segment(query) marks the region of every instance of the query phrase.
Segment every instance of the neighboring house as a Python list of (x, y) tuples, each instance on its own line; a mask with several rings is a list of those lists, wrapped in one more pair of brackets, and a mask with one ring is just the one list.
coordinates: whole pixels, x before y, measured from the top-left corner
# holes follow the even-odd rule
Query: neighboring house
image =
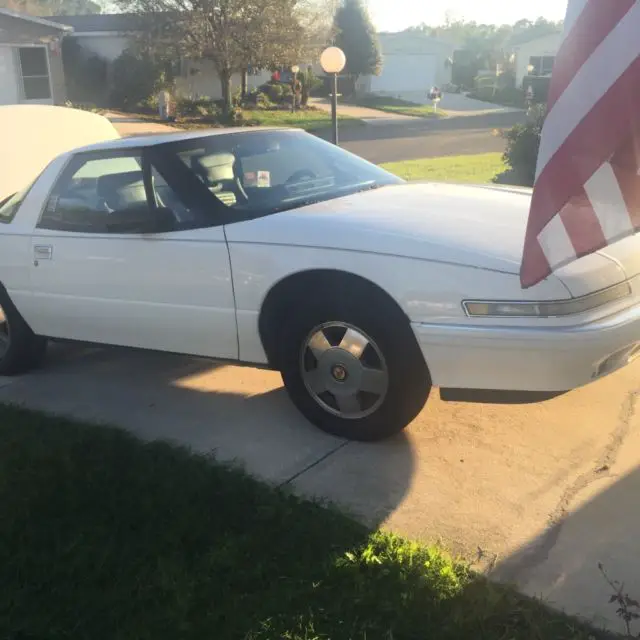
[(551, 76), (554, 62), (563, 38), (562, 32), (556, 33), (526, 41), (514, 46), (514, 50), (516, 59), (516, 87), (522, 87), (526, 76), (547, 77)]
[(385, 94), (408, 99), (418, 99), (423, 102), (426, 94), (432, 86), (441, 87), (451, 82), (451, 70), (453, 53), (456, 48), (454, 44), (419, 34), (401, 32), (379, 34), (383, 63), (382, 73), (378, 76), (366, 76), (358, 80), (357, 87), (358, 92)]
[(119, 14), (100, 14), (65, 16), (54, 16), (48, 19), (54, 22), (70, 26), (73, 28), (72, 38), (87, 51), (96, 55), (108, 62), (113, 62), (130, 44), (135, 35), (143, 26), (139, 15), (124, 13)]
[[(88, 52), (94, 54), (111, 64), (125, 50), (133, 44), (137, 35), (145, 29), (145, 20), (140, 15), (123, 13), (124, 14), (102, 14), (52, 17), (50, 20), (73, 27), (72, 38)], [(207, 97), (216, 100), (222, 98), (222, 91), (218, 75), (211, 60), (188, 60), (184, 59), (177, 64), (176, 91), (179, 95), (190, 98)], [(249, 76), (249, 88), (257, 87), (269, 80), (271, 75), (268, 71), (260, 72)], [(232, 79), (232, 89), (241, 87), (241, 77), (237, 73)]]
[(70, 26), (62, 25), (50, 20), (21, 14), (7, 9), (0, 9), (0, 104), (62, 104), (66, 99), (65, 80), (61, 57), (61, 38), (73, 30)]

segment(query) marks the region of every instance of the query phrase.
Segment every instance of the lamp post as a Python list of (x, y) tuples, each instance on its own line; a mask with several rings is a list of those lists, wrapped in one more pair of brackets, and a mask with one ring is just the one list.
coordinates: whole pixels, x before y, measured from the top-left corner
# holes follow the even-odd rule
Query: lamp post
[(332, 109), (333, 142), (336, 146), (338, 143), (337, 99), (338, 95), (338, 75), (344, 68), (346, 64), (346, 58), (344, 53), (339, 47), (329, 47), (323, 51), (320, 58), (320, 62), (324, 72), (333, 76)]

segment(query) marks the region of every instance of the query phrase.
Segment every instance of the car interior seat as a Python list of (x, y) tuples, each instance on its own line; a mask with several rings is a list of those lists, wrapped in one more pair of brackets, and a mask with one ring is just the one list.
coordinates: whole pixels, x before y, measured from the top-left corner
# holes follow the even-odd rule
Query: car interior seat
[(97, 185), (97, 193), (99, 197), (110, 211), (123, 210), (138, 207), (147, 204), (147, 199), (144, 184), (142, 171), (132, 171), (128, 172), (101, 176), (98, 180)]
[(234, 171), (235, 156), (226, 152), (195, 156), (191, 158), (191, 168), (203, 181), (214, 195), (227, 206), (232, 206), (237, 203), (238, 199), (246, 201), (247, 197)]

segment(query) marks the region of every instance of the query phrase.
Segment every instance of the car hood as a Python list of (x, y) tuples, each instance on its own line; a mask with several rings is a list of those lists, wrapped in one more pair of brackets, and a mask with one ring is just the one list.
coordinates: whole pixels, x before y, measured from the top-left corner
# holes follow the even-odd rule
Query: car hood
[[(227, 232), (230, 241), (254, 242), (317, 247), (392, 255), (462, 265), (513, 274), (519, 273), (532, 192), (530, 188), (489, 185), (468, 186), (431, 183), (413, 183), (384, 187), (306, 206), (238, 225), (229, 225)], [(554, 272), (573, 296), (581, 296), (617, 283), (640, 272), (640, 238), (633, 237), (574, 262)]]
[(298, 245), (385, 254), (472, 266), (518, 274), (521, 258), (525, 227), (530, 201), (530, 191), (497, 189), (440, 184), (402, 184), (363, 192), (306, 206), (255, 220), (245, 225), (229, 225), (228, 236), (231, 241), (256, 241), (279, 244)]

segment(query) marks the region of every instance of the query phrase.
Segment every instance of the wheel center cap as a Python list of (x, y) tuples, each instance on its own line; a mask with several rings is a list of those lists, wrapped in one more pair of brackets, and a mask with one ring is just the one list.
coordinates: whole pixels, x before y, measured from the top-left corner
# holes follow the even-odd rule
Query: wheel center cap
[(348, 374), (347, 370), (344, 365), (337, 364), (333, 366), (331, 370), (332, 377), (339, 382), (344, 382), (348, 378)]

